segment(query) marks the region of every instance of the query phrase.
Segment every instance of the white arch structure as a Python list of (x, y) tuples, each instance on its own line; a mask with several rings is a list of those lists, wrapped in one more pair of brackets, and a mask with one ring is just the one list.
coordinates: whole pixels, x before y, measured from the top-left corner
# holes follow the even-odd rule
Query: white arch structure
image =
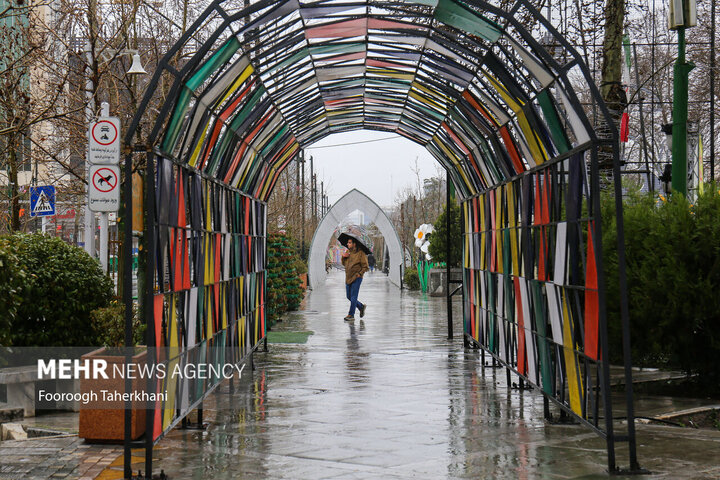
[(379, 229), (385, 240), (385, 244), (389, 251), (389, 280), (396, 285), (400, 287), (402, 258), (400, 241), (396, 231), (386, 214), (377, 204), (366, 195), (354, 188), (337, 201), (322, 219), (316, 230), (310, 247), (308, 264), (310, 287), (314, 289), (324, 284), (326, 278), (325, 265), (325, 260), (328, 243), (335, 229), (345, 218), (349, 214), (356, 210), (364, 211), (366, 220), (373, 222)]

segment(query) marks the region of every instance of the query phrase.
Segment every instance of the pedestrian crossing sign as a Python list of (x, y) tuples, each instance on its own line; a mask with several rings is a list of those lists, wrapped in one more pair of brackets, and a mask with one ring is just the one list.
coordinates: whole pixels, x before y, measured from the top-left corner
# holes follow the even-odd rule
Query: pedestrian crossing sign
[(55, 203), (56, 199), (54, 186), (39, 186), (39, 187), (30, 187), (30, 195), (31, 205), (30, 212), (31, 216), (51, 216), (55, 215)]

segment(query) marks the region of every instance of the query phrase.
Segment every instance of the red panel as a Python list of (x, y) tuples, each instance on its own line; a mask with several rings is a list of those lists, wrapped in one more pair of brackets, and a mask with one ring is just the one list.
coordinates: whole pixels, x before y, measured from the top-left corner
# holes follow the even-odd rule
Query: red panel
[(235, 111), (238, 105), (251, 90), (255, 84), (255, 80), (251, 84), (246, 87), (238, 97), (231, 104), (226, 107), (220, 116), (215, 122), (215, 125), (209, 141), (206, 147), (204, 155), (199, 167), (200, 171), (204, 168), (210, 154), (220, 134), (224, 121), (228, 119)]
[(594, 221), (589, 224), (587, 258), (586, 264), (585, 305), (585, 354), (592, 359), (599, 360), (598, 341), (599, 309), (599, 295), (598, 290), (597, 267), (594, 246)]
[(493, 117), (489, 114), (485, 108), (481, 105), (469, 91), (465, 90), (463, 93), (463, 97), (491, 123), (492, 125), (497, 126), (497, 124)]
[(369, 59), (366, 61), (366, 65), (369, 66), (383, 68), (406, 69), (412, 69), (413, 67), (399, 63), (392, 62), (373, 59)]
[(359, 36), (365, 36), (367, 33), (367, 20), (364, 16), (360, 18), (319, 26), (305, 30), (305, 38), (345, 38)]
[(427, 30), (428, 26), (421, 25), (411, 24), (371, 17), (368, 20), (368, 28), (381, 29), (400, 29)]
[(224, 181), (225, 183), (229, 183), (235, 174), (236, 170), (239, 165), (240, 161), (248, 147), (247, 143), (243, 142), (235, 155), (226, 175), (225, 174)]
[[(542, 174), (537, 174), (536, 179), (535, 206), (534, 216), (535, 218), (535, 225), (544, 225), (545, 221), (543, 212), (545, 207), (543, 206), (545, 200), (543, 196), (544, 192), (541, 184), (542, 182)], [(543, 281), (547, 281), (546, 272), (546, 234), (545, 227), (541, 226), (538, 232), (539, 237), (538, 280)]]
[(522, 173), (525, 169), (514, 143), (509, 131), (506, 126), (502, 126), (499, 130), (507, 151), (511, 158), (514, 168), (515, 166), (516, 173)]
[(163, 313), (164, 299), (162, 294), (153, 296), (153, 301), (154, 313), (153, 317), (155, 336), (155, 343), (156, 347), (160, 347), (164, 345), (162, 333)]

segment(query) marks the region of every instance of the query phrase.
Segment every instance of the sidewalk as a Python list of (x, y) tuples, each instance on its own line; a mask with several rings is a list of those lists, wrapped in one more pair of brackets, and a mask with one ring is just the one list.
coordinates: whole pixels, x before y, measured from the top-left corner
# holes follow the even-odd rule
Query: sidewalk
[[(205, 431), (172, 431), (155, 449), (155, 474), (163, 470), (172, 479), (412, 479), (608, 479), (604, 439), (579, 425), (548, 425), (543, 419), (543, 398), (533, 391), (508, 390), (503, 369), (481, 368), (479, 352), (463, 350), (460, 299), (455, 303), (455, 340), (447, 340), (446, 301), (396, 289), (381, 273), (366, 275), (359, 298), (368, 304), (366, 317), (349, 324), (342, 320), (347, 311), (342, 272), (333, 272), (324, 288), (308, 294), (302, 311), (290, 315), (275, 330), (314, 331), (306, 344), (271, 344), (268, 353), (256, 352), (254, 373), (247, 367), (233, 394), (226, 383), (205, 402), (204, 419), (210, 423)], [(0, 479), (79, 478), (122, 478), (120, 449), (86, 446), (76, 438), (24, 442), (0, 442)], [(651, 425), (638, 425), (638, 456), (641, 466), (654, 472), (647, 479), (720, 479), (720, 432)], [(638, 415), (647, 404), (655, 413), (694, 406), (703, 402), (638, 398)], [(618, 466), (627, 467), (626, 446), (619, 445)], [(33, 465), (28, 474), (17, 475), (18, 465)]]

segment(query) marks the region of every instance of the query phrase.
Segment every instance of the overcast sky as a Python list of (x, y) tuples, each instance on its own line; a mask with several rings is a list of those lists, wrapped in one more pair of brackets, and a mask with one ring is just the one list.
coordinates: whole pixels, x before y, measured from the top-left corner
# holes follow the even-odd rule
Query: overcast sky
[[(438, 175), (439, 164), (426, 149), (397, 134), (388, 132), (366, 131), (362, 130), (331, 135), (306, 148), (306, 152), (313, 156), (318, 182), (323, 181), (331, 205), (354, 187), (369, 197), (382, 207), (389, 207), (393, 205), (397, 192), (417, 183), (414, 171), (416, 158), (421, 180)], [(305, 164), (308, 176), (309, 164)]]

